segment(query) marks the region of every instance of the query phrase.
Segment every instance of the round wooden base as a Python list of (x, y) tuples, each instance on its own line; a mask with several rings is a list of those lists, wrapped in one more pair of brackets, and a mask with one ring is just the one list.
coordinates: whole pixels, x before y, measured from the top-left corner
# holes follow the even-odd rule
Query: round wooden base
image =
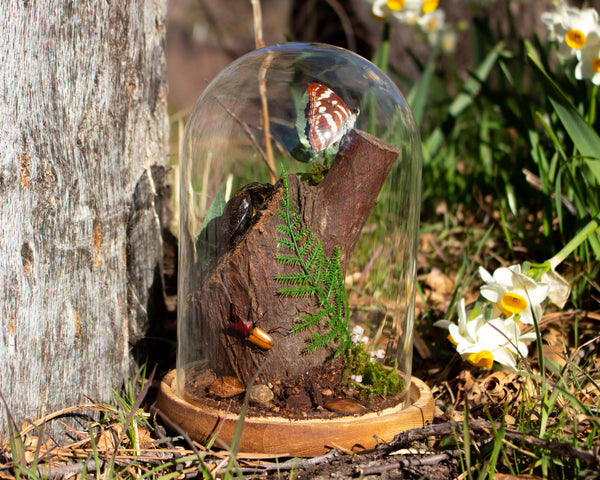
[[(416, 377), (412, 377), (410, 389), (410, 405), (403, 404), (377, 412), (329, 419), (313, 419), (301, 420), (278, 417), (254, 417), (246, 416), (239, 451), (304, 457), (322, 455), (333, 447), (367, 449), (375, 447), (377, 443), (375, 436), (382, 441), (390, 441), (397, 433), (426, 425), (433, 420), (433, 396), (428, 386)], [(215, 435), (228, 444), (232, 443), (239, 416), (230, 412), (188, 403), (176, 394), (176, 373), (173, 369), (161, 381), (157, 404), (158, 409), (171, 421), (187, 432), (192, 439), (202, 442)]]

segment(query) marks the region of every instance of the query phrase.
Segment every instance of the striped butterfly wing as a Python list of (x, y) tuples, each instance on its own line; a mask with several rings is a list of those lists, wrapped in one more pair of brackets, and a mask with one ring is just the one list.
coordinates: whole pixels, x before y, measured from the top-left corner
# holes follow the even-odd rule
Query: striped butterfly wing
[(305, 113), (308, 121), (308, 136), (309, 142), (314, 152), (318, 153), (335, 143), (340, 141), (353, 127), (359, 112), (358, 109), (350, 110), (342, 99), (335, 92), (325, 85), (317, 82), (309, 83), (308, 90), (309, 102)]

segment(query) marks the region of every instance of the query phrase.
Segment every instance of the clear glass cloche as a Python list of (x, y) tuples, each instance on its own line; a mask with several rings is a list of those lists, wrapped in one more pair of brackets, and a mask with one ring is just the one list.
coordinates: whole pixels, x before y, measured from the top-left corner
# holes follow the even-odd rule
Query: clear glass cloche
[(343, 49), (324, 45), (292, 43), (264, 48), (247, 54), (224, 69), (198, 98), (186, 126), (181, 157), (177, 393), (188, 401), (199, 401), (217, 380), (227, 379), (243, 390), (255, 383), (277, 391), (277, 385), (302, 377), (316, 384), (323, 370), (339, 372), (337, 388), (321, 389), (321, 396), (365, 399), (388, 395), (405, 396), (411, 380), (412, 341), (421, 173), (421, 146), (418, 131), (406, 101), (391, 80), (368, 60)]

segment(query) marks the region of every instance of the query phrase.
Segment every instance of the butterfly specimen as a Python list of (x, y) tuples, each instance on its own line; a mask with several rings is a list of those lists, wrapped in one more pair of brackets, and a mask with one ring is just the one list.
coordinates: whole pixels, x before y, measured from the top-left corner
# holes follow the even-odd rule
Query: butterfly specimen
[(308, 137), (310, 145), (315, 153), (319, 153), (331, 145), (341, 140), (347, 133), (353, 129), (357, 117), (359, 113), (359, 109), (349, 109), (341, 97), (331, 89), (325, 85), (317, 82), (309, 83), (308, 90), (309, 101), (305, 112), (308, 123)]

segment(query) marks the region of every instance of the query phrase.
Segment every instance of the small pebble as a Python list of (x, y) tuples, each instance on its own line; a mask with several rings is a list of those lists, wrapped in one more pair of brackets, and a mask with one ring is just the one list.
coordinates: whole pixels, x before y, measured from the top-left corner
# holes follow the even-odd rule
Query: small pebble
[(274, 395), (271, 389), (266, 385), (259, 385), (261, 384), (252, 386), (249, 390), (249, 398), (250, 402), (258, 406), (263, 407), (268, 407), (273, 399)]

